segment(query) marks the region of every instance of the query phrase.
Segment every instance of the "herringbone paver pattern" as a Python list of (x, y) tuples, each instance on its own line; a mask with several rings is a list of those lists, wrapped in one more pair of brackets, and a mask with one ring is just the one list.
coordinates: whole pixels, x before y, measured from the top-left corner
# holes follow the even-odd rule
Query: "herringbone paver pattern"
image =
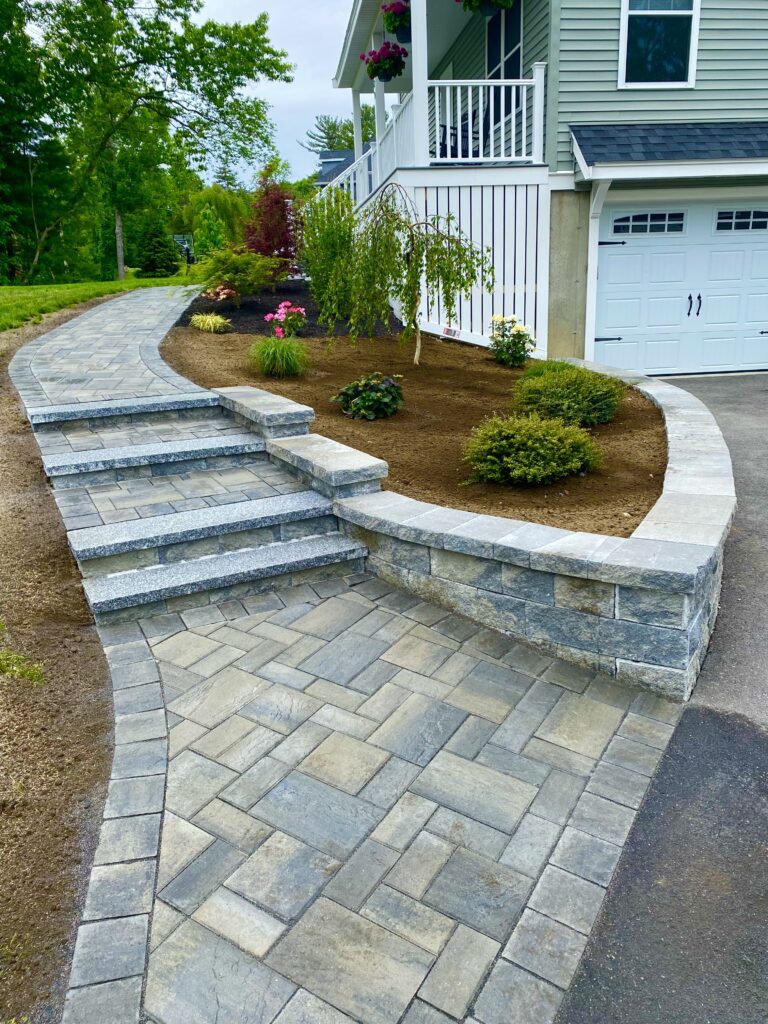
[(577, 964), (640, 801), (676, 719), (677, 708), (550, 659), (366, 576), (322, 583), (104, 629), (109, 659), (121, 666), (117, 708), (145, 728), (154, 708), (168, 710), (170, 759), (146, 1001), (148, 1018), (161, 1024), (295, 1024), (299, 1022), (543, 1024), (552, 1020)]

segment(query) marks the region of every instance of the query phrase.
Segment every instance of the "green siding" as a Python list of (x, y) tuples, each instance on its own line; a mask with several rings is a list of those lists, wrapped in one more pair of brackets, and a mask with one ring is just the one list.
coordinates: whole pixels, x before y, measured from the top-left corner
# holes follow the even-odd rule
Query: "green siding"
[(533, 63), (547, 62), (549, 49), (550, 9), (550, 0), (523, 0), (523, 77), (529, 77)]
[[(557, 99), (558, 111), (549, 110), (550, 117), (557, 116), (557, 139), (550, 135), (548, 152), (551, 156), (556, 141), (558, 170), (570, 170), (573, 165), (569, 124), (690, 120), (746, 120), (766, 117), (766, 85), (768, 81), (768, 13), (765, 0), (702, 0), (696, 83), (694, 88), (647, 90), (617, 89), (621, 0), (553, 0), (552, 54), (558, 54), (558, 64), (553, 85), (559, 80)], [(560, 18), (556, 19), (555, 8), (560, 5)]]

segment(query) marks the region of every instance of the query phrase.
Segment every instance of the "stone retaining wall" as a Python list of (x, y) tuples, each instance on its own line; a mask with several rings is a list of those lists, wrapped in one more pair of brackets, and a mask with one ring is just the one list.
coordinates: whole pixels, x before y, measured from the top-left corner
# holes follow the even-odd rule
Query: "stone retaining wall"
[[(309, 426), (308, 409), (296, 406), (296, 419), (289, 415), (291, 403), (255, 389), (222, 389), (223, 404), (238, 416), (246, 412), (255, 429), (265, 434), (270, 459), (288, 464), (308, 484), (334, 499), (334, 511), (347, 535), (367, 545), (370, 570), (429, 601), (451, 609), (563, 659), (607, 673), (621, 681), (680, 699), (689, 698), (705, 655), (718, 610), (724, 544), (736, 507), (730, 455), (713, 416), (698, 399), (663, 381), (572, 360), (630, 382), (663, 410), (670, 455), (661, 498), (629, 539), (569, 531), (536, 524), (440, 507), (378, 489), (387, 464), (318, 435), (303, 433)], [(285, 424), (300, 421), (302, 434), (284, 437)], [(282, 420), (273, 431), (269, 422), (271, 413)]]

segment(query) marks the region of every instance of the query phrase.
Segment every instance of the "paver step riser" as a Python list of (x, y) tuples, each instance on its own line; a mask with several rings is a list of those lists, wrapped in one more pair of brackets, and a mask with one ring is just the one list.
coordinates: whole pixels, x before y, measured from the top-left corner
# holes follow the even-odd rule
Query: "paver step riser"
[(58, 475), (50, 479), (56, 489), (65, 488), (93, 486), (132, 479), (169, 476), (200, 470), (210, 470), (243, 467), (256, 462), (268, 462), (266, 454), (257, 450), (249, 453), (182, 460), (177, 462), (152, 463), (142, 465)]
[(63, 431), (69, 432), (80, 430), (118, 430), (139, 425), (150, 425), (157, 426), (167, 423), (190, 421), (207, 421), (225, 418), (235, 423), (235, 418), (226, 410), (218, 406), (198, 406), (187, 408), (168, 410), (155, 410), (125, 414), (118, 414), (110, 417), (106, 416), (90, 417), (48, 422), (36, 425), (34, 429), (38, 439)]
[(85, 582), (85, 592), (94, 614), (211, 590), (217, 590), (235, 585), (321, 567), (367, 555), (366, 548), (338, 533), (334, 533), (235, 551), (202, 558), (158, 565), (91, 579)]
[(88, 559), (78, 559), (81, 573), (86, 579), (153, 566), (177, 563), (235, 551), (251, 549), (263, 545), (327, 535), (338, 531), (338, 520), (332, 515), (295, 520), (252, 529), (244, 528), (235, 524), (230, 529), (201, 538), (127, 551), (121, 553)]
[(184, 394), (127, 399), (113, 399), (100, 401), (41, 406), (29, 409), (28, 414), (31, 424), (36, 431), (47, 426), (85, 422), (103, 422), (112, 419), (155, 412), (167, 412), (175, 410), (185, 410), (203, 412), (206, 408), (219, 409), (218, 396), (208, 392), (201, 391)]
[(208, 590), (202, 590), (191, 594), (144, 603), (113, 611), (94, 611), (94, 618), (101, 625), (110, 625), (135, 621), (154, 614), (176, 613), (229, 600), (244, 601), (251, 597), (270, 592), (347, 576), (365, 571), (365, 558), (361, 556), (318, 567)]

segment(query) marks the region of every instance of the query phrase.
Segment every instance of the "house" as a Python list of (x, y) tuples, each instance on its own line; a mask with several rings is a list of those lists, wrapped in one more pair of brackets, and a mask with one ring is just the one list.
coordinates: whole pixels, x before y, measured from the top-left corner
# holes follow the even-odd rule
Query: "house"
[[(334, 150), (323, 150), (318, 154), (319, 170), (317, 177), (317, 185), (322, 186), (330, 184), (344, 171), (348, 169), (356, 160), (356, 155), (354, 149), (336, 149)], [(363, 147), (363, 152), (368, 152), (371, 143), (366, 142)]]
[[(535, 329), (540, 355), (578, 356), (653, 374), (768, 369), (768, 3), (759, 0), (521, 0), (502, 10), (493, 0), (468, 2), (474, 13), (455, 0), (411, 0), (411, 39), (404, 73), (388, 82), (371, 81), (359, 56), (385, 39), (379, 0), (354, 0), (335, 81), (337, 87), (351, 90), (357, 143), (355, 161), (337, 180), (361, 206), (386, 182), (398, 182), (425, 213), (455, 214), (463, 232), (492, 251), (497, 283), (491, 296), (478, 289), (461, 303), (456, 322), (447, 323), (438, 304), (421, 310), (424, 329), (483, 344), (493, 313), (515, 313)], [(378, 139), (367, 154), (360, 144), (360, 96), (374, 91)], [(387, 98), (397, 99), (388, 124), (384, 120)]]

